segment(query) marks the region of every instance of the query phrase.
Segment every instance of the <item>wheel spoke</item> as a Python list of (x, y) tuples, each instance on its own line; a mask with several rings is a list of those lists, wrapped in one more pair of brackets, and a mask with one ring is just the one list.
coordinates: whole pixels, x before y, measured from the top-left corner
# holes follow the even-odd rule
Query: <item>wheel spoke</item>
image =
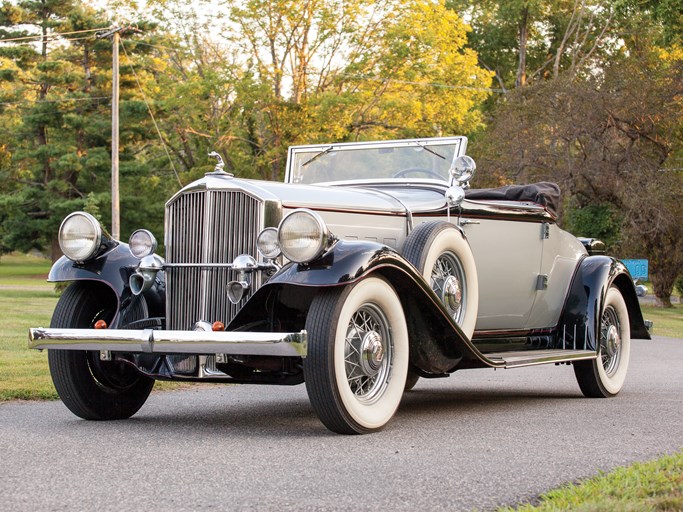
[(380, 396), (388, 381), (391, 368), (390, 360), (391, 356), (391, 339), (387, 320), (382, 311), (376, 306), (372, 304), (367, 304), (360, 307), (352, 316), (349, 322), (345, 339), (344, 360), (346, 371), (346, 379), (349, 387), (359, 401), (368, 402), (375, 400)]

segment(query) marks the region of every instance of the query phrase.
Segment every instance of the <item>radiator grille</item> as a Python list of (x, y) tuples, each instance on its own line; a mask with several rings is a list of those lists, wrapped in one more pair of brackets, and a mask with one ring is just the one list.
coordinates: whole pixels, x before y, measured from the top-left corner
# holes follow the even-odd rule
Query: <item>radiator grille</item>
[[(231, 263), (239, 254), (249, 254), (256, 257), (256, 239), (263, 226), (262, 211), (262, 202), (241, 191), (210, 190), (190, 192), (179, 196), (166, 206), (166, 263), (200, 264)], [(197, 321), (213, 322), (219, 320), (227, 324), (231, 321), (243, 304), (261, 285), (260, 273), (252, 273), (251, 278), (252, 288), (239, 305), (232, 304), (227, 297), (227, 283), (238, 278), (236, 274), (226, 268), (183, 267), (166, 269), (166, 325), (169, 330), (191, 330)]]

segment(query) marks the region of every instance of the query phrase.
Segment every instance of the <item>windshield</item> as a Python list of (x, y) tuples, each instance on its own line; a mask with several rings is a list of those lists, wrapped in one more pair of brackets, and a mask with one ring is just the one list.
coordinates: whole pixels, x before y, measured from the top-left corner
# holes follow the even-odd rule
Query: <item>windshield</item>
[(330, 144), (293, 147), (289, 150), (286, 181), (290, 183), (303, 183), (310, 184), (326, 182), (354, 180), (372, 180), (420, 178), (449, 181), (449, 170), (454, 159), (464, 153), (466, 144), (464, 136), (432, 139), (417, 139), (394, 141)]

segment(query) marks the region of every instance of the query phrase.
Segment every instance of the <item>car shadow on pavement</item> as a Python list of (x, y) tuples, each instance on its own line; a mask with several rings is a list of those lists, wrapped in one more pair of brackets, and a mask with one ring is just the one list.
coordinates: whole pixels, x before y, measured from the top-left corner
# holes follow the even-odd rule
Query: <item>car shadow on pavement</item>
[[(261, 436), (305, 437), (335, 435), (327, 430), (317, 418), (306, 397), (294, 396), (275, 398), (265, 395), (256, 401), (222, 395), (208, 403), (204, 400), (198, 402), (187, 396), (180, 397), (171, 404), (155, 402), (149, 407), (143, 407), (140, 412), (130, 419), (116, 422), (84, 422), (76, 420), (79, 429), (110, 430), (120, 431), (123, 422), (127, 427), (171, 436), (186, 432), (192, 435), (217, 434), (249, 438)], [(470, 418), (506, 414), (512, 408), (522, 414), (526, 410), (531, 412), (552, 402), (581, 398), (581, 394), (573, 391), (532, 391), (528, 389), (483, 390), (469, 389), (452, 390), (416, 389), (406, 393), (393, 421), (386, 429), (391, 429), (394, 422), (423, 422), (428, 416), (430, 421), (450, 421), (454, 418)]]

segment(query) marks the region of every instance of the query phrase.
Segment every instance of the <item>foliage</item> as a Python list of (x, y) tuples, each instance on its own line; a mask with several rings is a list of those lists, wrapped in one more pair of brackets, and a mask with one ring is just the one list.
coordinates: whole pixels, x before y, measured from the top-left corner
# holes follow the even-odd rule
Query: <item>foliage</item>
[[(0, 94), (7, 100), (0, 125), (5, 143), (0, 160), (0, 249), (27, 251), (31, 249), (49, 250), (54, 259), (60, 255), (55, 236), (61, 220), (68, 212), (86, 207), (100, 211), (104, 223), (109, 223), (110, 179), (111, 59), (111, 41), (95, 38), (95, 32), (111, 25), (102, 14), (89, 7), (72, 2), (17, 3), (5, 2), (0, 10), (0, 26), (6, 39), (29, 38), (2, 44), (0, 55), (6, 71), (0, 78)], [(148, 143), (146, 109), (135, 109), (135, 81), (128, 70), (122, 69), (121, 78), (122, 116), (121, 190), (124, 198), (137, 196), (134, 191), (154, 189), (148, 185), (140, 186), (140, 167), (144, 168), (144, 179), (150, 179), (153, 173), (147, 162), (141, 166), (134, 152), (134, 143)], [(148, 202), (141, 200), (129, 212), (143, 212), (145, 219), (160, 228), (162, 217), (159, 209), (150, 208)], [(123, 223), (126, 230), (131, 231), (130, 220), (139, 220), (126, 212)], [(162, 201), (169, 194), (167, 189), (154, 198)]]
[(609, 254), (621, 254), (621, 227), (623, 220), (618, 211), (609, 204), (586, 204), (581, 206), (575, 198), (571, 201), (564, 218), (564, 227), (576, 236), (592, 238), (596, 238), (604, 242)]
[(504, 91), (541, 80), (557, 78), (561, 72), (576, 74), (595, 65), (596, 59), (613, 47), (611, 28), (615, 26), (613, 1), (603, 0), (486, 0), (474, 3), (464, 0), (449, 0), (448, 5), (471, 20), (473, 30), (470, 35), (470, 44), (479, 53), (482, 66), (494, 71), (499, 85)]
[(629, 59), (604, 68), (601, 76), (579, 79), (570, 75), (521, 89), (510, 95), (496, 113), (496, 120), (478, 146), (484, 165), (519, 182), (547, 179), (559, 182), (578, 207), (608, 205), (621, 214), (623, 238), (621, 256), (626, 257), (639, 252), (650, 260), (650, 271), (656, 297), (666, 306), (670, 306), (669, 298), (675, 278), (683, 267), (683, 176), (675, 170), (682, 150), (683, 108), (683, 60), (664, 61), (657, 51), (642, 53)]
[(679, 297), (683, 297), (683, 273), (681, 273), (676, 280), (675, 285), (675, 287), (678, 293)]

